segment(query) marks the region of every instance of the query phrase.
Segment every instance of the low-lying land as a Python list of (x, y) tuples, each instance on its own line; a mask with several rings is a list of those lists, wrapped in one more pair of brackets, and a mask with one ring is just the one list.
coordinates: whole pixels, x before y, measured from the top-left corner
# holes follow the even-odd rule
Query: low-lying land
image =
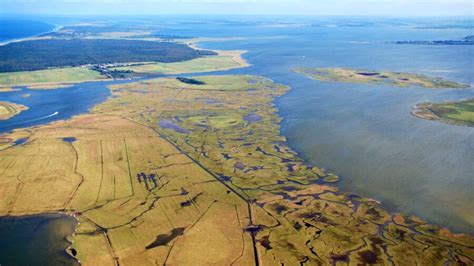
[(385, 84), (394, 86), (405, 87), (414, 86), (433, 89), (450, 88), (468, 88), (469, 85), (446, 80), (438, 77), (431, 77), (419, 74), (382, 71), (383, 72), (375, 71), (368, 71), (345, 68), (305, 68), (299, 67), (293, 69), (294, 72), (305, 75), (316, 80), (327, 81), (353, 83), (376, 84)]
[(10, 43), (0, 47), (0, 72), (6, 72), (38, 70), (55, 67), (76, 66), (91, 64), (122, 63), (135, 62), (179, 62), (193, 59), (207, 55), (215, 55), (213, 51), (196, 50), (184, 44), (169, 42), (164, 42), (133, 40), (91, 39), (52, 39), (48, 40), (41, 40), (17, 42)]
[[(474, 259), (474, 239), (467, 235), (455, 234), (414, 217), (388, 213), (375, 201), (340, 191), (330, 183), (339, 179), (321, 169), (305, 164), (287, 145), (279, 130), (280, 119), (272, 100), (286, 92), (288, 88), (261, 77), (249, 76), (204, 76), (192, 78), (205, 84), (184, 83), (174, 78), (163, 78), (110, 86), (112, 97), (92, 110), (92, 114), (39, 127), (20, 130), (2, 136), (4, 147), (0, 154), (0, 193), (4, 198), (0, 205), (0, 215), (17, 215), (56, 211), (74, 213), (80, 222), (75, 235), (69, 239), (73, 242), (71, 252), (85, 265), (133, 265), (174, 264), (178, 265), (281, 264), (391, 264), (404, 265), (415, 264), (436, 265), (472, 263)], [(18, 139), (28, 139), (23, 145), (13, 145)]]
[(59, 68), (43, 70), (18, 72), (0, 73), (0, 87), (27, 86), (32, 89), (57, 88), (62, 86), (66, 86), (71, 83), (75, 83), (89, 81), (106, 80), (107, 78), (92, 70), (86, 67), (69, 67), (65, 68)]
[(423, 103), (419, 104), (413, 109), (412, 114), (417, 117), (430, 120), (438, 120), (449, 124), (470, 126), (473, 127), (474, 125), (474, 99), (467, 100), (454, 102), (436, 103)]
[(27, 143), (7, 148), (0, 152), (1, 192), (0, 215), (15, 215), (61, 211), (76, 213), (79, 223), (76, 234), (71, 238), (73, 244), (70, 250), (85, 265), (113, 265), (118, 263), (127, 265), (190, 264), (197, 260), (204, 264), (214, 264), (227, 265), (232, 263), (249, 264), (253, 261), (252, 241), (250, 235), (241, 229), (247, 226), (249, 214), (246, 202), (234, 194), (228, 192), (228, 188), (151, 129), (125, 117), (106, 115), (85, 115), (71, 120), (27, 130), (19, 130), (5, 138), (28, 138)]
[(0, 120), (5, 120), (17, 115), (23, 111), (28, 109), (26, 106), (18, 104), (2, 101), (0, 101)]
[(136, 64), (129, 66), (116, 68), (117, 70), (126, 71), (132, 71), (138, 73), (149, 73), (172, 74), (197, 73), (227, 70), (250, 66), (241, 56), (246, 52), (244, 51), (215, 51), (219, 55), (202, 57), (188, 61), (172, 63), (150, 63)]

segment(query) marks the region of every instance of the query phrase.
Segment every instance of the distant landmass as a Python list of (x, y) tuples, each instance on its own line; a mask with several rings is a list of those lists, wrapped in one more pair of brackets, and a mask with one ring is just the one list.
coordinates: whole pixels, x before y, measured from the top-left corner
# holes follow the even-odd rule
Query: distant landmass
[(398, 41), (394, 43), (399, 44), (405, 44), (424, 45), (474, 45), (474, 35), (472, 36), (468, 36), (460, 40), (442, 40), (422, 41), (409, 41), (411, 40), (405, 41)]
[(411, 73), (406, 73), (386, 71), (371, 71), (343, 68), (319, 68), (297, 67), (292, 70), (296, 73), (302, 74), (311, 78), (318, 80), (325, 81), (370, 84), (383, 84), (402, 87), (418, 86), (419, 87), (434, 89), (451, 88), (468, 88), (469, 84), (463, 84), (437, 77), (431, 77), (419, 74)]

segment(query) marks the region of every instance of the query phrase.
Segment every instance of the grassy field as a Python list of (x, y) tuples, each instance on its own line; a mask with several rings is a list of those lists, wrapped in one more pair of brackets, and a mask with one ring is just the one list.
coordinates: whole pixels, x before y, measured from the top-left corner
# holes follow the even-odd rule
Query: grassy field
[(59, 84), (72, 83), (105, 79), (105, 77), (96, 72), (84, 67), (73, 67), (69, 68), (60, 68), (43, 70), (33, 71), (18, 72), (4, 73), (0, 73), (0, 87), (30, 85), (34, 88), (48, 88), (61, 85)]
[[(149, 128), (127, 119), (114, 116), (88, 115), (65, 122), (58, 122), (29, 131), (17, 131), (10, 137), (29, 137), (26, 144), (0, 151), (1, 192), (0, 215), (19, 215), (63, 210), (77, 213), (80, 224), (74, 237), (72, 248), (78, 252), (78, 259), (85, 265), (113, 265), (115, 261), (125, 265), (145, 265), (170, 263), (190, 264), (197, 259), (203, 264), (214, 264), (227, 265), (233, 262), (248, 265), (253, 259), (251, 236), (242, 229), (248, 224), (247, 203), (234, 194), (228, 194), (228, 188)], [(174, 230), (183, 230), (183, 234), (173, 238), (164, 237)]]
[(23, 111), (28, 109), (26, 106), (8, 102), (0, 101), (0, 120), (5, 120), (17, 115)]
[[(70, 237), (78, 259), (85, 265), (256, 265), (310, 265), (339, 264), (350, 261), (354, 265), (381, 264), (412, 265), (446, 265), (454, 258), (468, 265), (472, 264), (474, 239), (470, 236), (452, 233), (414, 217), (387, 213), (377, 201), (342, 192), (332, 185), (339, 178), (304, 162), (287, 145), (284, 137), (280, 135), (279, 118), (273, 100), (286, 92), (288, 88), (261, 77), (245, 76), (203, 76), (192, 78), (207, 83), (202, 85), (184, 83), (172, 78), (165, 78), (110, 86), (113, 96), (93, 109), (92, 114), (33, 128), (15, 131), (0, 137), (3, 149), (0, 153), (0, 215), (17, 215), (57, 211), (61, 210), (76, 215), (80, 222), (75, 235)], [(29, 138), (24, 145), (11, 146), (19, 138)]]
[(294, 68), (293, 71), (310, 77), (317, 80), (338, 82), (376, 84), (385, 84), (395, 86), (404, 87), (413, 86), (433, 89), (448, 88), (468, 88), (468, 85), (446, 80), (438, 77), (430, 77), (423, 75), (409, 73), (405, 73), (382, 71), (384, 72), (359, 70), (344, 68)]
[(148, 64), (117, 68), (119, 70), (130, 70), (139, 73), (152, 73), (171, 74), (194, 73), (217, 71), (233, 69), (248, 66), (247, 62), (241, 58), (243, 51), (217, 51), (220, 55), (203, 57), (188, 61), (172, 63), (156, 63)]
[(474, 99), (470, 99), (464, 101), (441, 103), (424, 103), (417, 105), (412, 113), (416, 116), (422, 118), (433, 120), (439, 120), (451, 124), (459, 125), (474, 126)]

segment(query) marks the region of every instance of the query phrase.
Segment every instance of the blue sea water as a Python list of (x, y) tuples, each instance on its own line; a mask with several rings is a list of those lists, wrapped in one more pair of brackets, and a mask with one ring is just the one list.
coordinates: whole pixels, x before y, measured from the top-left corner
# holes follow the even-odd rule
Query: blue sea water
[[(24, 105), (28, 107), (29, 109), (12, 118), (6, 120), (0, 121), (0, 133), (12, 131), (13, 129), (22, 128), (49, 123), (53, 121), (70, 118), (75, 115), (88, 112), (94, 105), (103, 101), (111, 94), (106, 86), (109, 82), (90, 82), (86, 83), (77, 84), (71, 87), (51, 90), (33, 90), (22, 87), (15, 87), (21, 91), (4, 92), (0, 93), (0, 101), (6, 101)], [(23, 94), (29, 94), (29, 97), (24, 97)]]
[(70, 244), (64, 237), (73, 233), (77, 224), (77, 220), (70, 216), (59, 214), (46, 214), (38, 216), (10, 217), (0, 217), (0, 263), (3, 265), (27, 266), (28, 265), (67, 265), (76, 266), (80, 264), (75, 261), (64, 251)]
[(55, 27), (48, 23), (38, 21), (23, 19), (4, 19), (0, 18), (0, 42), (16, 39), (34, 36), (50, 31)]

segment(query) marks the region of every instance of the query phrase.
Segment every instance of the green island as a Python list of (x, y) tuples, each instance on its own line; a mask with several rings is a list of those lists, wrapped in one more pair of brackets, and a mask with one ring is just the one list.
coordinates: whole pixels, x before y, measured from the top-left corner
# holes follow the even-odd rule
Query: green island
[(2, 101), (0, 101), (0, 120), (6, 120), (11, 118), (28, 109), (29, 108), (23, 105), (13, 103)]
[(413, 86), (431, 89), (454, 88), (469, 88), (470, 86), (466, 84), (463, 84), (451, 81), (438, 77), (431, 77), (424, 75), (411, 73), (407, 73), (384, 71), (369, 71), (346, 68), (318, 68), (298, 67), (293, 69), (294, 72), (305, 75), (316, 80), (336, 82), (354, 83), (373, 84), (383, 84), (401, 87), (409, 87)]
[(448, 124), (459, 125), (463, 125), (473, 127), (474, 125), (474, 99), (470, 99), (466, 100), (453, 102), (435, 103), (423, 103), (416, 105), (413, 109), (412, 114), (417, 117), (430, 120), (438, 120)]
[[(33, 128), (16, 130), (2, 136), (4, 147), (0, 152), (2, 175), (0, 191), (4, 198), (0, 205), (0, 215), (20, 215), (61, 211), (76, 216), (79, 222), (76, 233), (69, 237), (72, 244), (68, 251), (84, 265), (107, 265), (190, 264), (194, 263), (227, 265), (232, 264), (323, 264), (327, 263), (423, 265), (472, 264), (474, 256), (474, 239), (467, 235), (454, 233), (411, 216), (387, 213), (377, 201), (340, 191), (334, 184), (339, 178), (317, 167), (305, 164), (288, 146), (279, 132), (279, 117), (273, 101), (289, 89), (263, 77), (234, 75), (192, 77), (199, 84), (192, 84), (173, 78), (163, 78), (110, 86), (113, 97), (95, 107), (90, 114)], [(14, 146), (14, 141), (28, 138), (26, 144)], [(23, 172), (27, 164), (29, 172)]]

